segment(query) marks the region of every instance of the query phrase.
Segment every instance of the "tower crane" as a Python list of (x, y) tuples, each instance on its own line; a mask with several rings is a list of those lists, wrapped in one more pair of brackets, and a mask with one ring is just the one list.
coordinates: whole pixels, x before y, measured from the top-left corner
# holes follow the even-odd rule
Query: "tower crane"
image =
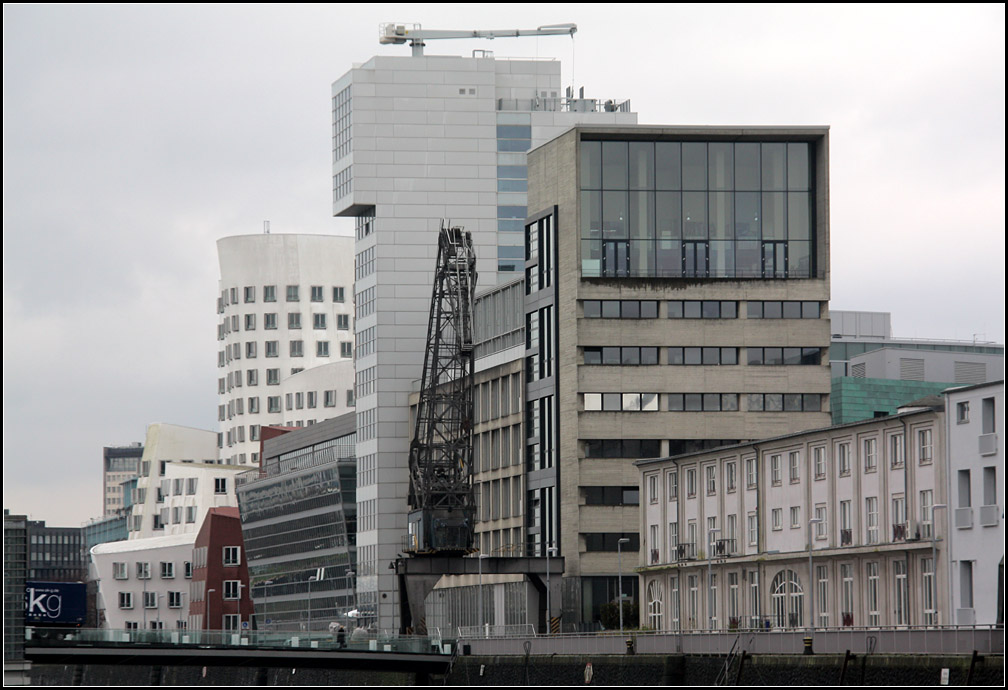
[(507, 37), (573, 35), (578, 30), (575, 23), (566, 23), (540, 26), (534, 29), (476, 30), (442, 30), (422, 29), (419, 24), (409, 25), (393, 23), (380, 24), (379, 42), (384, 45), (409, 43), (414, 57), (423, 55), (425, 40), (477, 38), (493, 39)]

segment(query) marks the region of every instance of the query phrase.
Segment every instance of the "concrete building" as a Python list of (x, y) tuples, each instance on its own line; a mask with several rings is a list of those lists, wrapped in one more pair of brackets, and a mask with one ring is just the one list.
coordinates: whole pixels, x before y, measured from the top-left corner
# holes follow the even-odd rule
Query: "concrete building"
[(263, 444), (262, 468), (240, 474), (237, 488), (251, 595), (255, 603), (255, 627), (260, 630), (277, 631), (326, 630), (331, 622), (350, 623), (348, 614), (356, 608), (361, 614), (353, 619), (363, 625), (374, 623), (377, 602), (365, 595), (358, 601), (354, 597), (357, 509), (355, 491), (357, 477), (354, 453), (354, 415), (350, 413), (301, 429), (264, 429)]
[(167, 424), (149, 424), (130, 516), (129, 533), (130, 540), (170, 534), (196, 533), (208, 508), (235, 506), (233, 478), (243, 468), (219, 464), (217, 457), (217, 436), (214, 432)]
[(5, 507), (4, 512), (3, 578), (4, 588), (3, 614), (4, 618), (3, 645), (4, 649), (4, 685), (29, 685), (28, 674), (31, 664), (24, 660), (25, 596), (25, 583), (28, 578), (28, 521), (26, 515), (12, 515)]
[(950, 389), (944, 394), (947, 417), (947, 453), (949, 460), (947, 500), (944, 515), (940, 511), (937, 519), (949, 521), (950, 551), (949, 574), (951, 609), (955, 616), (945, 620), (959, 625), (982, 624), (1004, 624), (1004, 457), (999, 438), (1004, 432), (998, 427), (1004, 423), (1004, 381)]
[(343, 74), (332, 86), (334, 215), (356, 218), (355, 268), (358, 495), (362, 507), (358, 545), (362, 572), (374, 573), (359, 578), (358, 591), (390, 596), (379, 601), (379, 626), (394, 628), (398, 619), (395, 580), (387, 566), (399, 553), (406, 528), (406, 499), (408, 490), (409, 392), (421, 372), (439, 223), (445, 217), (473, 233), (480, 287), (518, 276), (523, 269), (523, 222), (527, 212), (527, 150), (579, 122), (621, 124), (637, 122), (628, 104), (564, 97), (559, 62), (551, 60), (503, 60), (485, 56), (375, 57)]
[(143, 446), (138, 442), (125, 446), (103, 447), (103, 516), (110, 516), (115, 515), (124, 508), (127, 502), (122, 483), (138, 476), (140, 460), (143, 454)]
[(305, 426), (346, 413), (354, 408), (353, 379), (354, 330), (353, 283), (353, 237), (283, 234), (229, 236), (218, 241), (220, 292), (217, 302), (218, 322), (218, 380), (221, 459), (228, 465), (258, 465), (260, 428), (272, 425)]
[[(890, 416), (669, 458), (638, 461), (642, 502), (640, 524), (642, 547), (638, 569), (644, 594), (641, 609), (641, 624), (664, 631), (711, 629), (935, 625), (951, 623), (949, 592), (944, 574), (958, 534), (946, 527), (944, 516), (933, 522), (933, 506), (946, 503), (947, 465), (943, 400), (936, 396), (933, 407), (921, 406)], [(993, 585), (989, 567), (985, 578)], [(938, 559), (936, 584), (934, 553)]]
[[(534, 556), (553, 546), (567, 559), (561, 596), (564, 625), (599, 620), (601, 606), (617, 598), (619, 554), (632, 561), (640, 544), (634, 460), (669, 456), (749, 439), (825, 426), (829, 423), (829, 264), (828, 129), (819, 127), (578, 127), (529, 152), (529, 209), (525, 237), (525, 523)], [(624, 592), (634, 593), (636, 577), (625, 577)]]
[(87, 564), (85, 552), (83, 548), (83, 530), (78, 527), (57, 527), (47, 526), (45, 521), (27, 520), (28, 562), (27, 579), (32, 581), (55, 582), (85, 582), (87, 575)]

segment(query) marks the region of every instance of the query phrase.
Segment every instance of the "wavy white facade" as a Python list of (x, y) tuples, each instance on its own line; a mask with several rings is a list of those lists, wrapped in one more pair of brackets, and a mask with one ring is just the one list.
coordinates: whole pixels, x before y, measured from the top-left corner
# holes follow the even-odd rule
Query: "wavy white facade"
[(354, 410), (353, 378), (354, 374), (353, 238), (321, 235), (263, 234), (227, 237), (218, 241), (220, 288), (218, 299), (218, 406), (220, 458), (230, 465), (253, 465), (259, 463), (259, 430), (271, 425), (306, 426)]

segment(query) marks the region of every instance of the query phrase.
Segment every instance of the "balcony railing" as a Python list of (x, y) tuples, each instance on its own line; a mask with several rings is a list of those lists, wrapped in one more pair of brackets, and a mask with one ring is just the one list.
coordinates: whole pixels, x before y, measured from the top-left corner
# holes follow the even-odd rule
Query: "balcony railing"
[(694, 543), (678, 543), (675, 548), (675, 558), (677, 561), (696, 560), (696, 549)]
[(997, 434), (994, 433), (979, 435), (979, 451), (980, 455), (985, 456), (992, 455), (997, 453)]
[(907, 525), (903, 523), (891, 525), (893, 529), (893, 533), (892, 542), (901, 542), (906, 541), (907, 531)]
[(1000, 507), (997, 505), (982, 505), (979, 509), (979, 524), (982, 526), (998, 526), (1000, 519)]
[(956, 528), (961, 529), (965, 529), (972, 528), (973, 524), (973, 518), (972, 507), (967, 506), (954, 509), (954, 523)]
[(841, 546), (848, 546), (852, 545), (853, 541), (853, 534), (852, 529), (840, 529), (840, 542)]
[(728, 557), (736, 554), (736, 540), (733, 538), (717, 539), (712, 545), (711, 554), (712, 557)]
[(660, 562), (660, 557), (658, 549), (650, 549), (650, 564), (656, 564)]

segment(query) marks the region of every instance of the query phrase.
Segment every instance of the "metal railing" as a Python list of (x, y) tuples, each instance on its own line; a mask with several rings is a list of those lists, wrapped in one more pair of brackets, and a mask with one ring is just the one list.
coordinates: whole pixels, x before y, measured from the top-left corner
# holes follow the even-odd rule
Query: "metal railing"
[[(561, 634), (532, 637), (498, 637), (490, 639), (473, 638), (465, 640), (474, 655), (550, 655), (626, 654), (627, 639), (633, 639), (636, 654), (728, 654), (740, 631), (725, 631), (695, 630), (678, 633), (649, 631), (607, 632), (592, 634)], [(899, 628), (871, 628), (865, 627), (817, 628), (812, 636), (816, 654), (843, 654), (848, 650), (856, 654), (877, 653), (898, 654), (964, 655), (977, 651), (982, 654), (1004, 654), (1004, 628), (1000, 626), (920, 626)], [(748, 630), (745, 647), (746, 654), (802, 654), (808, 631), (800, 628), (785, 630)], [(530, 642), (530, 649), (526, 653), (525, 642)]]
[(284, 633), (256, 631), (160, 630), (143, 630), (29, 627), (25, 628), (26, 646), (66, 646), (71, 645), (120, 647), (133, 645), (225, 648), (232, 647), (263, 649), (307, 649), (369, 651), (428, 654), (451, 654), (455, 645), (453, 640), (443, 640), (440, 635), (424, 636), (401, 635), (384, 632), (372, 633), (359, 629), (345, 635), (341, 643), (336, 632), (325, 633), (313, 632)]

